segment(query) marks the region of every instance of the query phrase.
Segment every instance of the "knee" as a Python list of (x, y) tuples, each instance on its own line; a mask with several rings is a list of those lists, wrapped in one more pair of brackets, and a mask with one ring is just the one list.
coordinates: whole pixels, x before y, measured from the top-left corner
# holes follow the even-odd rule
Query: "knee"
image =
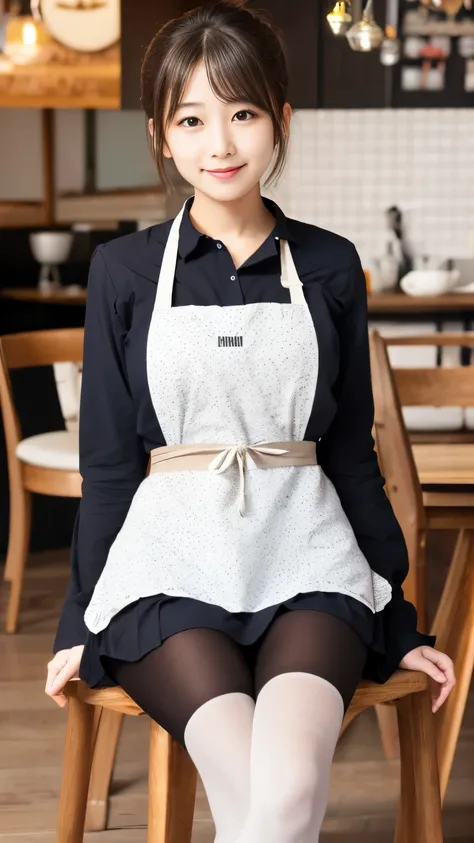
[(284, 831), (285, 840), (292, 841), (299, 841), (314, 828), (318, 791), (321, 781), (317, 771), (313, 765), (303, 763), (293, 775), (286, 773), (270, 785), (263, 798), (261, 808), (263, 823), (267, 829), (275, 829), (275, 836), (277, 840)]

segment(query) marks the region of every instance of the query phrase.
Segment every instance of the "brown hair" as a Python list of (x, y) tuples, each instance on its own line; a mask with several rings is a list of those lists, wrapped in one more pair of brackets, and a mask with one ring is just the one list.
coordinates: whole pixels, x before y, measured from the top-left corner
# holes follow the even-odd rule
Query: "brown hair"
[[(276, 179), (285, 166), (288, 143), (288, 137), (283, 117), (283, 108), (286, 101), (288, 78), (282, 38), (263, 13), (251, 11), (237, 0), (222, 0), (192, 10), (164, 25), (148, 46), (141, 68), (141, 102), (147, 117), (154, 120), (154, 138), (150, 145), (162, 182), (169, 187), (169, 181), (164, 168), (163, 145), (167, 127), (173, 118), (181, 101), (190, 74), (199, 61), (203, 60), (212, 90), (224, 103), (244, 101), (254, 104), (272, 117), (277, 155), (268, 181)], [(166, 123), (163, 118), (168, 107)]]

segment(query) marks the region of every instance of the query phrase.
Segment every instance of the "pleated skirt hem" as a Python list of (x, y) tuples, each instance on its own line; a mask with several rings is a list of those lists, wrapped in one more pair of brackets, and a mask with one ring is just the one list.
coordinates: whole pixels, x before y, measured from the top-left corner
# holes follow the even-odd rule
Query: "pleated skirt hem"
[(231, 613), (221, 607), (184, 597), (173, 597), (158, 595), (139, 599), (114, 616), (107, 627), (97, 634), (88, 633), (80, 668), (80, 677), (90, 688), (111, 687), (116, 684), (107, 673), (106, 666), (107, 658), (130, 662), (138, 661), (153, 650), (160, 647), (167, 638), (182, 631), (194, 628), (212, 628), (223, 632), (244, 648), (252, 648), (265, 633), (277, 615), (291, 610), (313, 610), (327, 613), (341, 618), (359, 635), (368, 648), (374, 646), (379, 649), (374, 639), (374, 615), (370, 609), (356, 599), (338, 593), (326, 592), (313, 592), (297, 595), (289, 600), (253, 613)]

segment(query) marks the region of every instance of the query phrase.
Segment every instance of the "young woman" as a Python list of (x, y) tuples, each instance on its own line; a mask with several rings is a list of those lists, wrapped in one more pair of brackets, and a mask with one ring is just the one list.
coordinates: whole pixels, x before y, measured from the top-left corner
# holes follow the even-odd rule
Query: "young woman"
[(365, 280), (354, 245), (338, 235), (286, 217), (274, 203), (261, 197), (260, 180), (283, 169), (292, 110), (286, 100), (287, 74), (280, 38), (266, 21), (237, 4), (219, 3), (193, 11), (166, 25), (150, 43), (142, 68), (142, 97), (159, 172), (165, 180), (163, 158), (170, 158), (195, 191), (176, 219), (102, 245), (93, 256), (88, 293), (80, 432), (83, 493), (73, 541), (72, 575), (48, 671), (46, 692), (64, 706), (63, 686), (77, 674), (92, 687), (119, 683), (141, 707), (187, 748), (204, 782), (220, 843), (304, 843), (317, 840), (326, 805), (330, 767), (343, 716), (362, 674), (383, 683), (398, 666), (425, 671), (433, 680), (433, 708), (440, 708), (454, 683), (451, 659), (431, 647), (435, 640), (416, 631), (416, 609), (404, 600), (401, 584), (407, 572), (407, 552), (384, 489), (371, 438), (373, 407), (369, 367)]

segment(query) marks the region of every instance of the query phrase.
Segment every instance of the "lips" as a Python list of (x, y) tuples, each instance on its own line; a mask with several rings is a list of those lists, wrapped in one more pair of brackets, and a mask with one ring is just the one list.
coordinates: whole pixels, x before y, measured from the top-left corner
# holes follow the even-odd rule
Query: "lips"
[(204, 171), (214, 178), (221, 179), (227, 179), (231, 178), (237, 174), (245, 165), (239, 165), (241, 166), (212, 170), (206, 170)]
[(243, 165), (238, 166), (240, 167), (231, 167), (219, 169), (212, 170), (208, 170), (206, 171), (214, 174), (215, 173), (222, 173), (231, 172), (238, 169)]

